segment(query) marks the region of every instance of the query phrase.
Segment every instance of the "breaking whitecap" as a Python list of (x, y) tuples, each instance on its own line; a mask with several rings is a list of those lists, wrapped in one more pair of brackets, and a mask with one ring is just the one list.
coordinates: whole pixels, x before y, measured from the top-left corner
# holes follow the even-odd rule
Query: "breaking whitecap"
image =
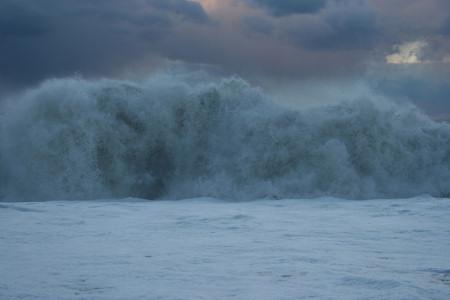
[(196, 80), (179, 76), (155, 76), (144, 82), (133, 82), (109, 80), (91, 81), (79, 79), (64, 79), (48, 81), (39, 87), (13, 99), (5, 109), (0, 122), (0, 193), (4, 199), (92, 199), (109, 197), (184, 198), (203, 196), (238, 199), (275, 198), (295, 198), (327, 195), (348, 198), (405, 197), (423, 194), (441, 196), (450, 194), (450, 125), (433, 122), (417, 110), (363, 100), (301, 111), (284, 108), (274, 103), (258, 89), (237, 78), (210, 81)]

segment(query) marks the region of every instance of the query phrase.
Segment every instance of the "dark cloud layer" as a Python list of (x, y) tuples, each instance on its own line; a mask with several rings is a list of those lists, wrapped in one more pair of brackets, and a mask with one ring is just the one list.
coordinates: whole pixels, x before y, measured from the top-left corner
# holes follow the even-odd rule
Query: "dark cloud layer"
[(267, 9), (276, 16), (283, 16), (295, 14), (301, 14), (316, 13), (326, 6), (328, 0), (266, 0), (250, 0), (255, 4), (260, 5)]
[(438, 119), (445, 119), (450, 121), (450, 71), (445, 65), (435, 69), (430, 65), (422, 66), (389, 66), (385, 68), (379, 68), (368, 76), (367, 81), (376, 92), (396, 101), (413, 103)]
[(371, 8), (365, 1), (348, 1), (344, 4), (338, 5), (334, 5), (325, 10), (320, 16), (303, 20), (296, 20), (292, 22), (286, 28), (287, 37), (301, 46), (311, 49), (329, 50), (346, 48), (350, 49), (371, 48), (379, 32), (377, 25), (374, 11)]
[[(361, 78), (369, 66), (375, 64), (387, 74), (377, 71), (377, 78), (367, 77), (381, 93), (394, 97), (405, 97), (432, 112), (447, 111), (450, 115), (450, 74), (440, 71), (450, 65), (450, 2), (446, 0), (126, 0), (0, 0), (0, 94), (33, 85), (47, 78), (80, 74), (89, 77), (118, 76), (122, 74), (150, 72), (167, 61), (190, 65), (206, 65), (220, 69), (226, 73), (237, 74), (250, 79), (257, 77), (279, 80), (326, 79)], [(397, 55), (400, 61), (417, 61), (418, 65), (387, 65), (386, 56), (401, 50)], [(399, 46), (422, 40), (427, 45), (426, 49), (411, 49)], [(398, 73), (398, 69), (402, 69), (401, 75), (387, 76)], [(390, 77), (385, 81), (378, 79)]]
[(183, 0), (147, 0), (147, 3), (156, 8), (162, 10), (180, 15), (190, 20), (202, 23), (208, 21), (209, 19), (207, 15), (200, 4), (195, 2)]
[(0, 79), (4, 86), (21, 86), (35, 83), (47, 77), (64, 76), (80, 73), (88, 75), (106, 76), (131, 64), (135, 64), (150, 55), (159, 56), (153, 46), (166, 37), (176, 27), (190, 22), (201, 24), (208, 22), (208, 15), (198, 3), (182, 0), (161, 1), (151, 0), (132, 0), (128, 1), (112, 0), (80, 0), (76, 1), (66, 0), (42, 0), (38, 2), (22, 0), (2, 0), (0, 4)]
[(0, 3), (0, 10), (1, 14), (0, 23), (0, 38), (13, 37), (27, 37), (41, 35), (47, 32), (49, 28), (49, 24), (48, 24), (44, 14), (34, 7), (29, 7), (18, 1), (5, 1)]
[(450, 15), (443, 23), (440, 29), (440, 33), (447, 36), (450, 36)]

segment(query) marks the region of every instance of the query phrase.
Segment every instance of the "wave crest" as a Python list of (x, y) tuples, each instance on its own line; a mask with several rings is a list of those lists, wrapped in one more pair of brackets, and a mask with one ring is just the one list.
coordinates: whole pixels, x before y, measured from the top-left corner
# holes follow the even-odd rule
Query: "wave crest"
[(207, 196), (237, 199), (310, 197), (323, 195), (351, 198), (404, 197), (427, 193), (437, 196), (450, 195), (450, 126), (432, 121), (414, 109), (404, 109), (394, 105), (382, 105), (369, 101), (359, 101), (301, 111), (292, 110), (278, 106), (272, 102), (258, 89), (237, 78), (230, 78), (214, 82), (198, 81), (175, 76), (158, 76), (141, 83), (108, 80), (90, 81), (79, 79), (52, 80), (16, 99), (9, 105), (1, 119), (0, 172), (0, 191), (4, 199), (90, 199), (111, 197), (180, 198)]

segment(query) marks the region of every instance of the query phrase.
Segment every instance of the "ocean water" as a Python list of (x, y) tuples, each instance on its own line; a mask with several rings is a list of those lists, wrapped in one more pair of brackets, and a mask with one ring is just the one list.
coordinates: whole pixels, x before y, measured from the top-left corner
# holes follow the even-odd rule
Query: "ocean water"
[(296, 198), (328, 196), (356, 199), (409, 197), (424, 194), (440, 197), (450, 195), (450, 125), (433, 121), (413, 107), (363, 99), (303, 110), (290, 109), (279, 105), (261, 90), (238, 78), (211, 80), (184, 75), (156, 75), (140, 82), (109, 80), (86, 80), (78, 78), (49, 80), (40, 86), (10, 100), (3, 106), (0, 121), (0, 196), (3, 201), (65, 199), (69, 200), (135, 197), (150, 199), (180, 199), (194, 197), (212, 197), (235, 200)]
[(178, 201), (146, 201), (134, 199), (95, 201), (60, 201), (12, 203), (0, 203), (0, 299), (17, 300), (76, 300), (201, 299), (226, 299), (291, 300), (295, 299), (414, 300), (422, 299), (445, 300), (450, 299), (450, 199), (418, 198), (356, 201), (327, 198), (233, 202), (214, 199), (194, 199)]

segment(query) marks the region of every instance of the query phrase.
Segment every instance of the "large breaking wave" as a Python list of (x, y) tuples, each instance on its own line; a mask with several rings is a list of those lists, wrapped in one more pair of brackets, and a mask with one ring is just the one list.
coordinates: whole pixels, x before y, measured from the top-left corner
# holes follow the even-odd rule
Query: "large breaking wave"
[(154, 76), (143, 83), (110, 80), (92, 81), (77, 79), (53, 80), (12, 100), (4, 110), (0, 120), (0, 193), (3, 200), (86, 199), (119, 197), (166, 198), (183, 198), (207, 196), (235, 199), (280, 198), (331, 196), (350, 198), (405, 197), (424, 193), (439, 196), (450, 195), (450, 126), (434, 122), (414, 109), (406, 109), (391, 105), (382, 105), (366, 100), (300, 111), (283, 108), (270, 101), (261, 91), (236, 78), (232, 78), (208, 82), (180, 76)]

